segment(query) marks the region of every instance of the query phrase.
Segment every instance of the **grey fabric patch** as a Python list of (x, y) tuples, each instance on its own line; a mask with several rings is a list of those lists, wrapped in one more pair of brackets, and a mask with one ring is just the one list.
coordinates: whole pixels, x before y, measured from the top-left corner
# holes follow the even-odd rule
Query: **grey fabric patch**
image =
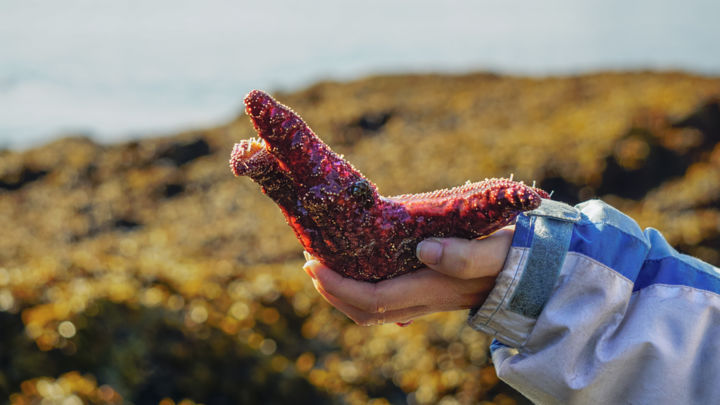
[(541, 204), (537, 209), (526, 212), (527, 215), (532, 216), (539, 216), (552, 218), (557, 220), (573, 222), (574, 223), (581, 219), (581, 214), (579, 210), (570, 206), (570, 205), (557, 201), (547, 199), (543, 199)]
[(534, 217), (534, 236), (524, 271), (515, 291), (508, 305), (510, 311), (535, 319), (539, 316), (545, 304), (549, 299), (568, 250), (573, 229), (574, 223), (580, 219), (580, 212), (566, 204), (544, 199), (541, 207), (526, 214)]

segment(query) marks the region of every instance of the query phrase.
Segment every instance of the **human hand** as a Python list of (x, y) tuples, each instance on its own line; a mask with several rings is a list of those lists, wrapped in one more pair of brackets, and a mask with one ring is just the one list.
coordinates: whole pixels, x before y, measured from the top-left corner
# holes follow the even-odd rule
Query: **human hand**
[(514, 226), (508, 226), (483, 239), (467, 240), (456, 238), (432, 238), (422, 242), (418, 247), (418, 258), (428, 267), (387, 280), (374, 283), (358, 281), (341, 276), (306, 253), (307, 261), (303, 268), (312, 278), (316, 290), (332, 305), (360, 325), (373, 325), (391, 322), (406, 324), (413, 319), (430, 313), (472, 308), (481, 305), (494, 285), (495, 279), (502, 268), (513, 238)]

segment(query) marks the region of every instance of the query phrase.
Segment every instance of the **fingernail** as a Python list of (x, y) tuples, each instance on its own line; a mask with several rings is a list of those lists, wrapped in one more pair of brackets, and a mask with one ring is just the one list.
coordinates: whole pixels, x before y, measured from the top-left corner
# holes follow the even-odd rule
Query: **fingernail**
[(316, 279), (316, 277), (312, 271), (310, 269), (310, 263), (308, 262), (303, 266), (303, 270), (313, 279)]
[(303, 251), (304, 258), (305, 258), (307, 262), (308, 261), (312, 260), (312, 256), (306, 251)]
[(427, 264), (438, 264), (442, 255), (443, 248), (442, 244), (436, 241), (432, 240), (426, 240), (418, 244), (416, 254), (418, 258), (423, 262)]

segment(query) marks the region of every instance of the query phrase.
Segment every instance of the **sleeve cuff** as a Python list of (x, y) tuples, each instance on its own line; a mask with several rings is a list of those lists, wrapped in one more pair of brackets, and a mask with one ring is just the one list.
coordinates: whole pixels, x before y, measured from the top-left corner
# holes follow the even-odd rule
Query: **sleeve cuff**
[(522, 347), (534, 326), (537, 318), (552, 293), (569, 246), (574, 224), (582, 218), (579, 211), (566, 204), (550, 200), (544, 200), (539, 208), (519, 215), (516, 225), (515, 235), (503, 269), (497, 277), (494, 288), (482, 306), (471, 311), (468, 322), (474, 329), (483, 332), (512, 347)]

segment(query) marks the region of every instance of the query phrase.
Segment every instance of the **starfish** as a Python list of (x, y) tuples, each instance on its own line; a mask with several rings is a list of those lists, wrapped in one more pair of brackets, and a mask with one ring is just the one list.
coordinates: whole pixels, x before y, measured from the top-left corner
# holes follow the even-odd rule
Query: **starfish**
[(541, 190), (510, 179), (490, 179), (453, 188), (424, 193), (385, 197), (380, 195), (376, 186), (349, 163), (330, 149), (297, 114), (262, 91), (253, 90), (245, 98), (246, 111), (260, 137), (241, 141), (234, 146), (229, 164), (236, 176), (247, 176), (260, 185), (263, 192), (278, 204), (304, 249), (330, 268), (346, 277), (374, 282), (400, 275), (424, 267), (414, 253), (419, 242), (430, 237), (457, 237), (469, 239), (487, 235), (509, 224), (521, 212), (536, 208), (548, 194)]

